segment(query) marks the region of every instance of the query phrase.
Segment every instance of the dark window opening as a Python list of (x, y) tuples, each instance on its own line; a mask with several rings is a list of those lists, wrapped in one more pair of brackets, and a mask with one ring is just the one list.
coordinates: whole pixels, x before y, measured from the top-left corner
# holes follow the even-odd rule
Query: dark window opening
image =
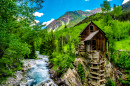
[(92, 50), (96, 50), (96, 40), (92, 40)]
[(92, 49), (95, 50), (96, 50), (96, 46), (92, 46)]
[(98, 50), (101, 50), (99, 46)]
[(93, 26), (90, 26), (90, 32), (93, 32)]
[(92, 45), (96, 45), (96, 40), (92, 40)]

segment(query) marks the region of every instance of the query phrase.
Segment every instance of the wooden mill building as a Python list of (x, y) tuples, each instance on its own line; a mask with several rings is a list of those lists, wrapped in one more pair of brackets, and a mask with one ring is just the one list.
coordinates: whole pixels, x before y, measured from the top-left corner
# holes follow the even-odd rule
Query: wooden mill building
[(79, 54), (81, 54), (87, 52), (99, 51), (104, 52), (106, 51), (106, 43), (107, 39), (104, 32), (96, 25), (91, 21), (81, 32), (80, 35), (81, 39), (81, 43), (79, 47)]
[(83, 32), (82, 30), (80, 34), (81, 40), (81, 44), (79, 46), (79, 54), (81, 55), (88, 54), (88, 58), (90, 59), (89, 63), (90, 61), (90, 67), (89, 82), (90, 86), (105, 86), (104, 71), (105, 73), (104, 57), (103, 53), (106, 51), (106, 43), (107, 39), (104, 32), (96, 25), (91, 21), (83, 30)]

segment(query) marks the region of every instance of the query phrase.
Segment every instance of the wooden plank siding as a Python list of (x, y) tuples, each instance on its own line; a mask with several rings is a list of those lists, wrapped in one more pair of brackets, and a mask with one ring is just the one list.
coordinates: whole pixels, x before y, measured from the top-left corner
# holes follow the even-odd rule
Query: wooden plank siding
[[(96, 49), (97, 51), (101, 50), (103, 52), (107, 51), (106, 50), (106, 40), (104, 36), (103, 36), (101, 32), (100, 32), (94, 36), (91, 40), (96, 40)], [(92, 45), (92, 43), (90, 44)], [(92, 47), (93, 46), (91, 46), (91, 47)]]

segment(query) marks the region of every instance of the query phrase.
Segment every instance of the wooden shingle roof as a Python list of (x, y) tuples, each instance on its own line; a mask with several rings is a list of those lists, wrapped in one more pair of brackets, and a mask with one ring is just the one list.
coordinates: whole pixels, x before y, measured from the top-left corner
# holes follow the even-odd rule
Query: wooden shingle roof
[(97, 31), (93, 32), (90, 34), (89, 35), (84, 41), (87, 41), (92, 39), (99, 31), (98, 29)]

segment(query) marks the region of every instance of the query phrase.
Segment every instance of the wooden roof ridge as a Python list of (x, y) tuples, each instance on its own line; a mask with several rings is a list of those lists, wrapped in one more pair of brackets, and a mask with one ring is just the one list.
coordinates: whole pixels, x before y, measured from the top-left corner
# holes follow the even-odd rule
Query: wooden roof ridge
[(105, 34), (98, 26), (91, 21), (90, 21), (88, 25), (81, 31), (80, 35), (84, 32), (89, 25), (89, 24), (93, 23), (96, 27), (98, 27), (100, 31), (104, 34)]
[(90, 21), (88, 25), (81, 31), (80, 36), (89, 25), (92, 21)]
[(86, 37), (84, 41), (87, 41), (92, 39), (99, 31), (98, 29), (97, 31), (91, 33), (91, 35), (90, 33), (88, 37)]

